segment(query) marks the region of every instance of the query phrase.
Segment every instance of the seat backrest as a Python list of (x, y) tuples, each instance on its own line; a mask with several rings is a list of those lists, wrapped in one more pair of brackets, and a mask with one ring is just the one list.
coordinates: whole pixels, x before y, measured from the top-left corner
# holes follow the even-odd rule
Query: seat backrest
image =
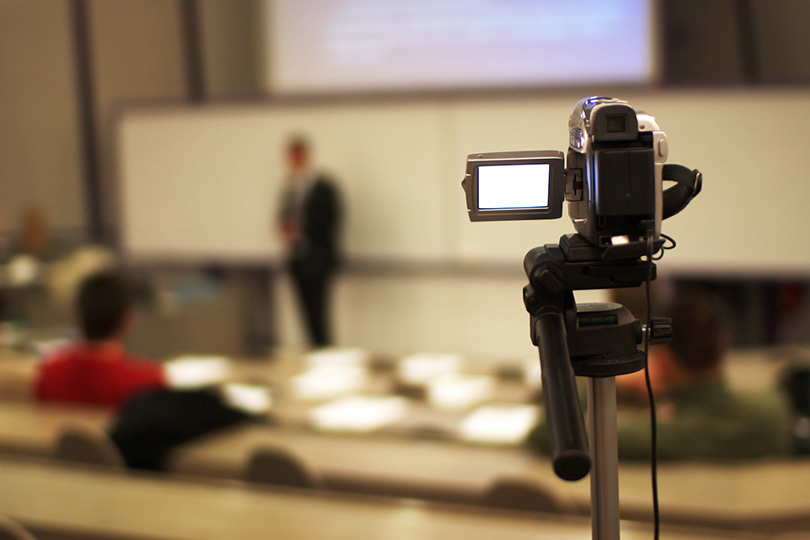
[(0, 516), (0, 540), (36, 540), (36, 538), (21, 526), (5, 516)]
[(95, 432), (85, 428), (73, 426), (64, 429), (59, 436), (55, 453), (57, 458), (68, 462), (125, 469), (124, 459), (112, 440), (103, 433)]
[(558, 513), (563, 511), (563, 505), (545, 488), (529, 482), (517, 479), (499, 479), (494, 482), (484, 495), (482, 503), (486, 506), (497, 508), (548, 513)]
[(253, 452), (243, 474), (243, 479), (250, 482), (300, 488), (317, 489), (322, 487), (322, 482), (316, 473), (310, 470), (298, 459), (287, 451), (275, 448), (260, 448)]

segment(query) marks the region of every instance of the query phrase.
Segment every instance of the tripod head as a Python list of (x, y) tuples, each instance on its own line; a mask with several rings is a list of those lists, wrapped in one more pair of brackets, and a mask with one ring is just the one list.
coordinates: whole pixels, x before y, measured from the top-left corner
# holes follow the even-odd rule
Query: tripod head
[(645, 331), (650, 333), (648, 343), (666, 342), (671, 336), (670, 320), (662, 318), (652, 319), (650, 328), (645, 328), (625, 307), (615, 303), (589, 304), (575, 304), (573, 291), (578, 290), (636, 287), (655, 277), (655, 263), (638, 258), (611, 260), (588, 258), (603, 253), (579, 235), (565, 235), (559, 245), (551, 244), (529, 250), (524, 260), (524, 269), (530, 282), (523, 290), (525, 306), (531, 316), (531, 339), (539, 349), (542, 372), (545, 408), (554, 468), (557, 475), (565, 480), (579, 480), (589, 473), (590, 467), (587, 439), (574, 376), (599, 377), (612, 377), (640, 370), (644, 367), (645, 355), (639, 348)]

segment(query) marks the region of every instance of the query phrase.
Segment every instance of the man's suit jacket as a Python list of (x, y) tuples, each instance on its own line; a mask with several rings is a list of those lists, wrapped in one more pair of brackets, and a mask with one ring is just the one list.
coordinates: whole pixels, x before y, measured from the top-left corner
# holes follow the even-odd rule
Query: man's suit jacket
[(331, 268), (337, 267), (339, 260), (339, 249), (338, 242), (341, 212), (339, 198), (336, 187), (326, 176), (321, 175), (317, 177), (313, 184), (309, 188), (301, 205), (301, 209), (297, 213), (293, 201), (294, 194), (292, 190), (288, 191), (282, 211), (282, 220), (297, 220), (301, 231), (301, 238), (297, 244), (292, 247), (291, 259), (321, 265)]

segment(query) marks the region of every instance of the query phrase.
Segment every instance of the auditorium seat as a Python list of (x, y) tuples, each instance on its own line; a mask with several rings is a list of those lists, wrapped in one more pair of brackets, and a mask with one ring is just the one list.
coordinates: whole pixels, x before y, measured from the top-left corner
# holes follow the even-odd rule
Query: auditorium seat
[(57, 458), (67, 462), (114, 468), (124, 470), (126, 466), (123, 457), (111, 439), (104, 433), (92, 431), (86, 428), (72, 426), (63, 429), (58, 438), (55, 453)]
[(252, 454), (243, 474), (243, 479), (249, 482), (308, 489), (319, 489), (324, 486), (318, 474), (311, 470), (300, 460), (287, 451), (276, 448), (265, 447), (255, 450)]
[(36, 538), (21, 526), (12, 520), (4, 516), (0, 516), (0, 540), (36, 540)]
[(547, 513), (559, 513), (564, 511), (564, 505), (553, 496), (550, 491), (538, 485), (523, 480), (510, 478), (504, 478), (495, 481), (483, 496), (482, 504), (489, 507), (522, 511), (527, 511)]

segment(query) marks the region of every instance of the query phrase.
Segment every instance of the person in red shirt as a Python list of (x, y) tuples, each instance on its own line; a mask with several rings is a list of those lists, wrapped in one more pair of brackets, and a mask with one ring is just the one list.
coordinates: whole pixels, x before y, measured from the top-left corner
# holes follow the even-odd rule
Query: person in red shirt
[(92, 276), (82, 283), (77, 298), (77, 310), (82, 339), (58, 351), (43, 361), (35, 379), (34, 394), (39, 401), (115, 406), (119, 406), (129, 398), (140, 392), (168, 386), (163, 365), (130, 356), (124, 351), (123, 340), (132, 323), (132, 296), (125, 279), (114, 273), (101, 273)]

